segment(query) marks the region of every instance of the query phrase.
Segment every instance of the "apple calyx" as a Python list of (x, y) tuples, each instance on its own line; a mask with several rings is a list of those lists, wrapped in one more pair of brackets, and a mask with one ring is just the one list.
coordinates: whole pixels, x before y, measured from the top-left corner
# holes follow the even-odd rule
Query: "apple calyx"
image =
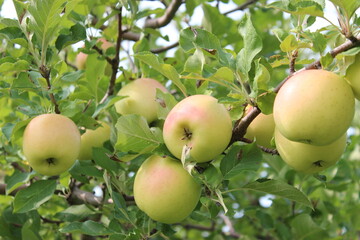
[(51, 164), (55, 165), (55, 162), (56, 158), (50, 157), (51, 158), (47, 158), (46, 160), (48, 163), (50, 167)]
[(325, 161), (321, 160), (319, 160), (313, 163), (316, 167), (323, 167), (323, 162)]
[(185, 128), (184, 129), (184, 136), (180, 139), (183, 140), (190, 140), (192, 136), (192, 133), (189, 129)]

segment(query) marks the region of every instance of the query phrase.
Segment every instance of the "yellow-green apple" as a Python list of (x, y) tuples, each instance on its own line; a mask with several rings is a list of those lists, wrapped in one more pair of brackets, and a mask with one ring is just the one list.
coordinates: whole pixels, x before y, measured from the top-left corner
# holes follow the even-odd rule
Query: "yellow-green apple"
[(157, 114), (158, 104), (156, 100), (156, 88), (164, 92), (167, 92), (167, 89), (159, 82), (153, 79), (149, 78), (139, 78), (129, 83), (120, 89), (118, 93), (119, 96), (128, 96), (122, 99), (115, 103), (115, 107), (117, 112), (122, 115), (133, 114), (137, 114), (142, 116), (146, 118), (147, 122), (150, 123), (157, 119)]
[(102, 147), (104, 143), (110, 139), (110, 131), (111, 131), (110, 127), (107, 123), (103, 122), (99, 122), (101, 125), (94, 130), (90, 129), (87, 129), (84, 134), (81, 135), (81, 145), (80, 152), (78, 158), (80, 160), (87, 160), (92, 159), (92, 149), (98, 147)]
[(351, 88), (345, 79), (334, 73), (324, 70), (306, 70), (298, 73), (293, 76), (282, 86), (275, 99), (273, 111), (275, 124), (281, 134), (290, 140), (305, 143), (316, 145), (327, 145), (341, 137), (351, 124), (354, 114), (355, 106), (355, 99)]
[(355, 96), (359, 101), (360, 99), (360, 53), (358, 53), (355, 57), (355, 59), (353, 63), (348, 68), (345, 76), (351, 86)]
[[(271, 148), (271, 141), (273, 137), (274, 133), (275, 125), (273, 114), (270, 114), (266, 115), (262, 113), (260, 113), (250, 124), (247, 129), (246, 133), (244, 137), (252, 140), (256, 139), (256, 143), (261, 146), (263, 146), (267, 148)], [(246, 114), (250, 112), (252, 108), (251, 106), (246, 109)]]
[[(79, 70), (84, 70), (86, 66), (87, 54), (82, 52), (79, 52), (76, 57), (76, 65)], [(111, 47), (114, 47), (114, 44), (110, 42), (103, 38), (98, 39), (98, 42), (101, 42), (101, 44), (100, 48), (104, 51)], [(106, 72), (107, 71), (111, 70), (111, 66), (108, 64), (106, 68)], [(110, 70), (109, 68), (110, 66)]]
[(182, 221), (191, 214), (198, 202), (201, 194), (201, 187), (183, 167), (180, 161), (166, 156), (161, 156), (153, 155), (146, 160), (139, 169), (135, 177), (134, 186), (134, 198), (138, 207), (154, 220), (164, 223), (169, 224), (177, 223)]
[(78, 156), (80, 149), (81, 137), (78, 128), (72, 120), (60, 114), (42, 114), (32, 119), (26, 127), (23, 136), (23, 152), (29, 164), (35, 171), (48, 176), (58, 175), (68, 170), (74, 163)]
[(340, 158), (345, 149), (346, 145), (347, 139), (346, 133), (331, 143), (327, 145), (321, 146), (317, 146), (309, 144), (291, 141), (285, 137), (276, 129), (275, 132), (275, 139), (276, 147), (282, 159), (290, 166), (295, 170), (304, 173), (311, 174), (319, 172), (329, 167), (334, 165)]
[(185, 145), (190, 149), (190, 157), (195, 161), (200, 163), (210, 161), (222, 153), (226, 148), (231, 140), (232, 130), (232, 122), (229, 113), (223, 104), (218, 103), (217, 99), (211, 96), (205, 95), (194, 95), (184, 99), (175, 105), (166, 118), (164, 123), (163, 134), (164, 142), (171, 153), (176, 157), (180, 159)]

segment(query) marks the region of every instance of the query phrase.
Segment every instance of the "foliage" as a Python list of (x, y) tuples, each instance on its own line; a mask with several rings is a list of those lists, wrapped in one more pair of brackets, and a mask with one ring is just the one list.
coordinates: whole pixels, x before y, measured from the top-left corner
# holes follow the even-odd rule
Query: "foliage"
[[(272, 113), (273, 102), (281, 82), (291, 73), (299, 69), (321, 67), (343, 75), (359, 50), (359, 1), (352, 0), (245, 1), (241, 0), (223, 1), (202, 0), (186, 1), (173, 0), (153, 1), (144, 8), (144, 1), (126, 0), (117, 1), (43, 0), (13, 0), (18, 19), (0, 18), (0, 213), (0, 239), (76, 239), (96, 237), (118, 239), (358, 239), (360, 226), (359, 182), (360, 172), (359, 157), (360, 124), (358, 116), (360, 111), (358, 104), (346, 151), (337, 165), (317, 175), (309, 176), (298, 173), (286, 166), (276, 152), (241, 140), (249, 123), (240, 124), (246, 104), (257, 106), (265, 114)], [(234, 125), (233, 141), (223, 154), (209, 163), (197, 164), (185, 163), (187, 168), (203, 187), (201, 199), (195, 210), (183, 223), (168, 225), (155, 222), (138, 209), (132, 196), (134, 176), (142, 162), (153, 153), (170, 155), (162, 138), (162, 121), (174, 105), (186, 96), (195, 94), (211, 94), (229, 108)], [(70, 171), (50, 178), (30, 170), (21, 150), (22, 134), (30, 118), (46, 112), (57, 112), (71, 118), (81, 130), (95, 128), (96, 119), (110, 122), (112, 130), (111, 139), (101, 148), (93, 148), (93, 160), (77, 161)], [(159, 121), (148, 125), (145, 119), (138, 115), (121, 116), (115, 111), (114, 103), (120, 99), (116, 94), (122, 86), (139, 77), (151, 77), (164, 84), (172, 94), (157, 92)], [(75, 67), (76, 55), (80, 52), (88, 54), (85, 71)], [(335, 6), (340, 24), (330, 21), (323, 12), (331, 6)], [(104, 51), (98, 45), (100, 36), (117, 45)], [(324, 19), (329, 24), (319, 29), (313, 28), (317, 19)], [(170, 25), (177, 35), (174, 43), (169, 41), (168, 31)], [(219, 10), (228, 5), (235, 7), (234, 11), (226, 12)], [(198, 11), (204, 14), (199, 22)]]

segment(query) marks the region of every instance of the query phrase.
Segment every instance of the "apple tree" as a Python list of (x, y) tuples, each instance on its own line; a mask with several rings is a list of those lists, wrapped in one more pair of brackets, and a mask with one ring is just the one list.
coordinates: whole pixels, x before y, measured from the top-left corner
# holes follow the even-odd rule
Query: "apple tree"
[(93, 1), (72, 0), (0, 0), (0, 239), (128, 239), (358, 239), (360, 235), (360, 144), (360, 16), (358, 0), (124, 0)]

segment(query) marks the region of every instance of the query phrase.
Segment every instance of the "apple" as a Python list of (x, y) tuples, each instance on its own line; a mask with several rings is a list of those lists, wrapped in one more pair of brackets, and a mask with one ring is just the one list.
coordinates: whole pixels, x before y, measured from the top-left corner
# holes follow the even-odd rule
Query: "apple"
[(327, 145), (333, 142), (342, 136), (351, 124), (354, 115), (355, 105), (355, 99), (351, 88), (345, 80), (336, 74), (325, 70), (306, 70), (298, 73), (293, 76), (282, 86), (275, 99), (273, 110), (275, 124), (281, 134), (290, 140), (305, 143), (316, 145)]
[(283, 136), (276, 128), (275, 133), (275, 139), (276, 147), (282, 159), (290, 166), (295, 170), (304, 173), (311, 174), (319, 172), (329, 167), (334, 165), (340, 158), (346, 148), (347, 140), (346, 132), (339, 138), (331, 143), (323, 146), (319, 146), (303, 143), (292, 141)]
[(355, 57), (355, 59), (353, 63), (348, 68), (346, 72), (345, 78), (347, 79), (349, 83), (352, 88), (354, 94), (356, 98), (356, 99), (360, 100), (360, 53), (358, 53)]
[[(82, 52), (79, 52), (76, 57), (76, 67), (80, 70), (84, 70), (86, 66), (87, 54)], [(113, 47), (114, 47), (114, 44), (110, 42), (103, 38), (98, 39), (98, 42), (102, 42), (102, 43), (100, 47), (103, 51), (106, 51), (108, 48)], [(108, 74), (110, 69), (111, 71), (111, 66), (108, 64), (106, 68), (106, 71)]]
[(156, 221), (168, 224), (178, 223), (182, 221), (191, 214), (198, 202), (201, 194), (201, 187), (183, 167), (180, 161), (171, 158), (167, 156), (160, 156), (154, 155), (145, 160), (136, 174), (134, 182), (134, 198), (137, 206), (151, 218)]
[(137, 114), (142, 116), (146, 118), (147, 122), (150, 123), (157, 119), (157, 114), (158, 104), (156, 101), (156, 89), (159, 89), (164, 92), (167, 92), (167, 89), (159, 82), (153, 79), (149, 78), (139, 78), (129, 83), (120, 89), (118, 93), (119, 96), (128, 96), (122, 99), (115, 103), (115, 107), (117, 112), (122, 115), (133, 114)]
[(51, 176), (58, 175), (68, 170), (73, 165), (79, 154), (81, 141), (80, 133), (76, 125), (71, 119), (59, 114), (42, 114), (32, 119), (26, 127), (23, 136), (23, 149), (24, 155), (32, 168), (36, 171), (44, 175)]
[(110, 139), (110, 131), (111, 131), (110, 127), (107, 123), (103, 122), (100, 122), (101, 126), (100, 126), (94, 130), (88, 129), (86, 130), (84, 134), (81, 135), (81, 145), (80, 152), (78, 158), (80, 160), (87, 160), (92, 159), (92, 149), (96, 147), (102, 147), (104, 143)]
[(232, 121), (228, 112), (224, 105), (218, 103), (217, 99), (211, 96), (205, 95), (194, 95), (184, 99), (175, 105), (166, 118), (164, 123), (163, 134), (164, 142), (171, 153), (176, 157), (180, 159), (182, 154), (183, 147), (186, 145), (190, 150), (190, 157), (198, 163), (210, 161), (222, 153), (226, 148), (231, 140), (232, 132)]
[[(274, 117), (273, 119), (273, 114), (266, 115), (262, 113), (260, 113), (250, 124), (247, 129), (246, 133), (244, 137), (252, 140), (256, 139), (256, 143), (261, 146), (268, 148), (272, 148), (271, 143), (271, 141), (273, 137), (275, 126)], [(252, 108), (252, 106), (251, 106), (246, 109), (246, 114), (250, 112)]]

